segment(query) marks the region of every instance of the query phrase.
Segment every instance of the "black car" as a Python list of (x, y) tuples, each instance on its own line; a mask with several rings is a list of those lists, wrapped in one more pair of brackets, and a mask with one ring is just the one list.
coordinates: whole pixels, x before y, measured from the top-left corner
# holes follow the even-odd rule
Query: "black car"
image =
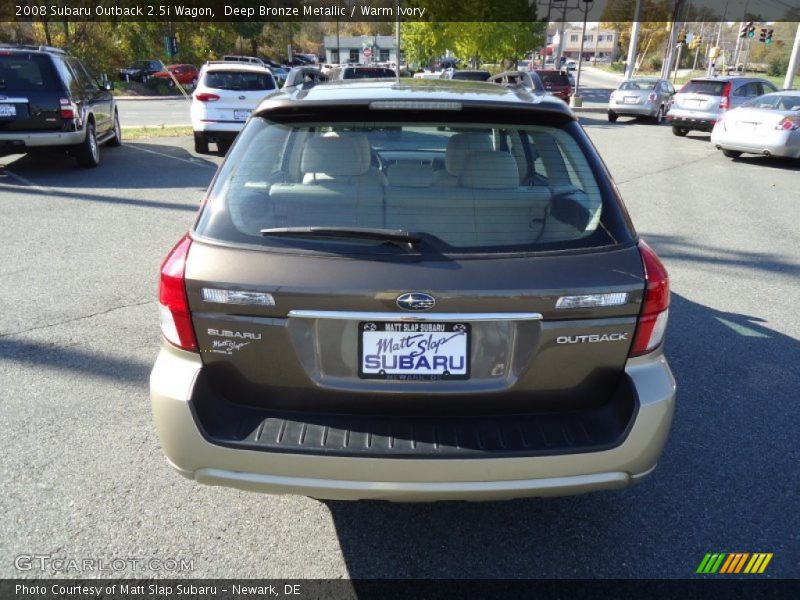
[(387, 67), (371, 66), (347, 66), (345, 67), (335, 67), (329, 70), (327, 74), (329, 81), (340, 80), (365, 79), (373, 79), (394, 78), (397, 76), (395, 70)]
[(155, 73), (165, 70), (163, 63), (158, 60), (142, 60), (134, 62), (130, 67), (125, 67), (119, 70), (119, 79), (126, 81), (138, 81), (143, 83)]
[(0, 155), (24, 153), (41, 149), (63, 149), (75, 156), (81, 167), (95, 167), (100, 163), (99, 144), (120, 145), (122, 140), (116, 103), (110, 91), (113, 86), (109, 81), (97, 79), (83, 62), (56, 48), (41, 46), (0, 45)]

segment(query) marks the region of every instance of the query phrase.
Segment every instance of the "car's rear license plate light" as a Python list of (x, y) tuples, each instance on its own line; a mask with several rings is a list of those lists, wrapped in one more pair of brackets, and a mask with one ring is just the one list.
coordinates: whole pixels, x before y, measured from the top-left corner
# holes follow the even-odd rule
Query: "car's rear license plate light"
[(469, 365), (471, 328), (468, 323), (450, 322), (445, 323), (427, 322), (385, 322), (365, 321), (358, 324), (358, 340), (359, 378), (374, 379), (420, 381), (445, 380), (464, 380), (469, 378), (470, 372)]

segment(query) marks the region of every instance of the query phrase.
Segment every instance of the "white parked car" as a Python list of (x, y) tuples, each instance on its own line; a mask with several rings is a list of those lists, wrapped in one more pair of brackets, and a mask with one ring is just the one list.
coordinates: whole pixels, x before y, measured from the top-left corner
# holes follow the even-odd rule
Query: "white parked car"
[(737, 158), (744, 153), (791, 158), (800, 158), (800, 91), (787, 90), (763, 95), (725, 113), (716, 123), (712, 131), (711, 142), (717, 149), (721, 149), (724, 155), (730, 158)]
[(274, 76), (267, 67), (241, 62), (214, 61), (206, 63), (201, 70), (197, 86), (193, 93), (193, 98), (190, 110), (196, 153), (209, 154), (209, 143), (216, 143), (219, 154), (225, 154), (253, 110), (265, 96), (278, 89)]

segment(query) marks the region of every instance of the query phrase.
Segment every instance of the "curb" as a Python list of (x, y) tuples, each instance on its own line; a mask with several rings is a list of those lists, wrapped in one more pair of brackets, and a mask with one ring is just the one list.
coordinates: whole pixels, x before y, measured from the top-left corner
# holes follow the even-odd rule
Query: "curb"
[(607, 107), (571, 107), (571, 110), (575, 113), (602, 114), (606, 114), (608, 111)]
[(166, 100), (185, 99), (184, 95), (172, 95), (168, 96), (116, 96), (114, 97), (116, 101), (147, 101)]

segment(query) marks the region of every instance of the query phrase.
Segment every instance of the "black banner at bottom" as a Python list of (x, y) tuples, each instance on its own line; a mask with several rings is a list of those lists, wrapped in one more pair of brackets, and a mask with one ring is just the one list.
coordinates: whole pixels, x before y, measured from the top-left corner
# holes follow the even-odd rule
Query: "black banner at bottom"
[(195, 579), (173, 580), (164, 579), (136, 580), (104, 579), (0, 580), (0, 597), (4, 600), (94, 600), (163, 600), (182, 599), (205, 600), (277, 599), (286, 600), (354, 600), (377, 599), (429, 600), (464, 598), (479, 600), (506, 599), (559, 599), (580, 600), (645, 598), (652, 600), (663, 598), (686, 600), (715, 599), (779, 600), (800, 597), (800, 580), (781, 580), (733, 578), (716, 579), (699, 577), (691, 580), (276, 580)]

